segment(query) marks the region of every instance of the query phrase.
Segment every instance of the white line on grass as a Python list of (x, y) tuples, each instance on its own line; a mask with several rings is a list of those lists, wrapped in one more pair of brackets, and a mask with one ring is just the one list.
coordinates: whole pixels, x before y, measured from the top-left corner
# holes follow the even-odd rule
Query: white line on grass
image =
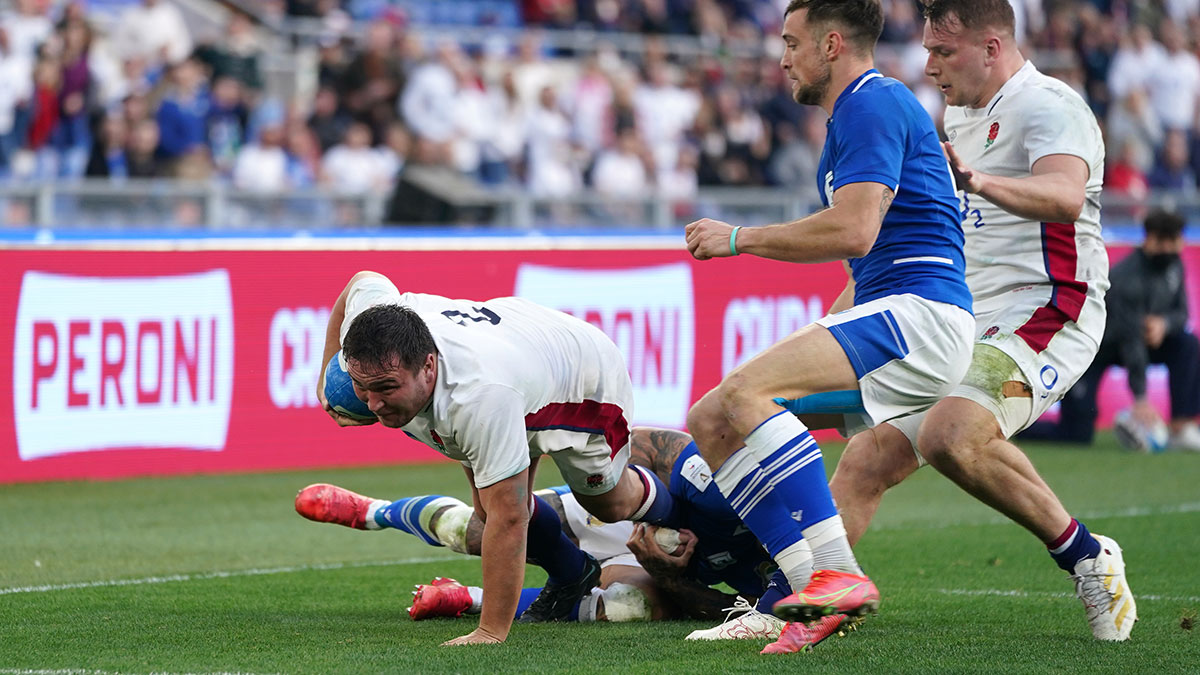
[[(1137, 506), (1105, 511), (1083, 511), (1076, 515), (1082, 520), (1132, 518), (1200, 512), (1200, 502), (1189, 502), (1180, 504), (1156, 506)], [(870, 529), (880, 531), (941, 529), (965, 526), (1009, 524), (1013, 521), (999, 515), (930, 522), (918, 522), (906, 521), (889, 524), (872, 525)]]
[[(108, 671), (85, 669), (10, 669), (0, 668), (0, 675), (120, 675), (122, 671)], [(235, 672), (222, 672), (206, 673), (202, 675), (252, 675), (254, 674), (239, 671)], [(148, 675), (200, 675), (193, 673), (179, 673), (175, 674), (162, 671), (153, 671)]]
[[(940, 593), (948, 595), (963, 596), (1021, 597), (1075, 597), (1074, 593), (1060, 592), (1033, 592), (1018, 590), (990, 589), (938, 589)], [(1196, 603), (1200, 603), (1200, 596), (1168, 596), (1153, 594), (1135, 594), (1136, 600)]]
[[(385, 561), (346, 563), (332, 563), (266, 568), (157, 576), (131, 579), (116, 579), (52, 585), (0, 588), (0, 595), (43, 592), (99, 587), (139, 585), (233, 577), (269, 575), (316, 570), (331, 570), (383, 566), (393, 566), (457, 560), (463, 560), (462, 556), (439, 556), (435, 557), (413, 558)], [(0, 669), (0, 674), (9, 672)]]

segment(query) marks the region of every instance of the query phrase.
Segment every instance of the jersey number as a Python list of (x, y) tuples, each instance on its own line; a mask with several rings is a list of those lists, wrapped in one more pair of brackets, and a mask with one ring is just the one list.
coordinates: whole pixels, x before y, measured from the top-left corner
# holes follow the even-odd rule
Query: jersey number
[(962, 193), (962, 197), (961, 220), (965, 223), (973, 218), (972, 224), (976, 229), (985, 225), (983, 221), (981, 211), (977, 208), (974, 209), (970, 208), (968, 193), (964, 190)]
[(466, 313), (455, 310), (446, 310), (441, 313), (450, 320), (460, 325), (466, 325), (467, 320), (475, 322), (487, 322), (493, 325), (500, 323), (501, 319), (497, 314), (483, 306), (473, 307), (473, 313)]

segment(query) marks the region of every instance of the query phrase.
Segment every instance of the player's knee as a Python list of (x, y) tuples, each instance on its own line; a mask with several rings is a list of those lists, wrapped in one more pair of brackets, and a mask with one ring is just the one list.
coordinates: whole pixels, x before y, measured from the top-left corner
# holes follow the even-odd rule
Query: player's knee
[(689, 411), (687, 418), (687, 428), (700, 447), (703, 454), (703, 448), (713, 439), (719, 438), (726, 423), (723, 412), (711, 391), (694, 404)]
[(922, 455), (929, 464), (942, 473), (951, 472), (970, 461), (975, 449), (973, 440), (970, 434), (964, 432), (961, 426), (930, 423), (928, 419), (918, 433), (918, 446), (921, 450)]

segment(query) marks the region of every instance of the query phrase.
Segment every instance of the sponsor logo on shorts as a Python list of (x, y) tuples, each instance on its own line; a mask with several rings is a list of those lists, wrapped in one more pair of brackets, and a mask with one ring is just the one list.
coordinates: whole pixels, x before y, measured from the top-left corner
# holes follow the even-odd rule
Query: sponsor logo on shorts
[(13, 394), (18, 453), (22, 460), (115, 448), (224, 449), (231, 411), (233, 358), (233, 315), (229, 274), (223, 269), (187, 275), (131, 278), (71, 276), (30, 271), (23, 276), (16, 319)]
[(632, 423), (677, 428), (683, 428), (690, 403), (694, 361), (694, 332), (693, 285), (690, 265), (685, 262), (649, 267), (596, 270), (568, 269), (526, 264), (518, 269), (514, 294), (582, 319), (602, 330), (621, 349), (633, 385), (634, 413)]

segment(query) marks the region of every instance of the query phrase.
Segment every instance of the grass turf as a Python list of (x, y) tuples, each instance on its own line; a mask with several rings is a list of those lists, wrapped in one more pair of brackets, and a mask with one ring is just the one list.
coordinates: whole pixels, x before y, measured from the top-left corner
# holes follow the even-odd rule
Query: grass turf
[[(441, 649), (438, 643), (471, 630), (474, 619), (410, 622), (404, 612), (411, 587), (439, 574), (478, 584), (479, 563), (396, 532), (366, 533), (305, 521), (291, 510), (296, 489), (323, 480), (383, 498), (432, 493), (466, 496), (466, 483), (455, 464), (261, 474), (0, 486), (0, 672), (253, 672), (257, 673), (565, 671), (730, 672), (811, 669), (827, 672), (1127, 672), (1152, 666), (1157, 672), (1196, 672), (1200, 665), (1200, 639), (1186, 626), (1200, 608), (1200, 455), (1123, 453), (1107, 438), (1088, 450), (1027, 446), (1035, 465), (1074, 514), (1122, 543), (1141, 619), (1129, 644), (1099, 644), (1091, 638), (1072, 586), (1034, 539), (926, 468), (889, 494), (857, 553), (885, 595), (881, 614), (847, 637), (825, 642), (809, 654), (769, 657), (756, 654), (764, 642), (685, 643), (684, 634), (707, 625), (693, 622), (517, 626), (505, 646)], [(556, 479), (551, 463), (541, 467), (543, 485)], [(526, 583), (537, 586), (544, 577), (529, 567)]]

